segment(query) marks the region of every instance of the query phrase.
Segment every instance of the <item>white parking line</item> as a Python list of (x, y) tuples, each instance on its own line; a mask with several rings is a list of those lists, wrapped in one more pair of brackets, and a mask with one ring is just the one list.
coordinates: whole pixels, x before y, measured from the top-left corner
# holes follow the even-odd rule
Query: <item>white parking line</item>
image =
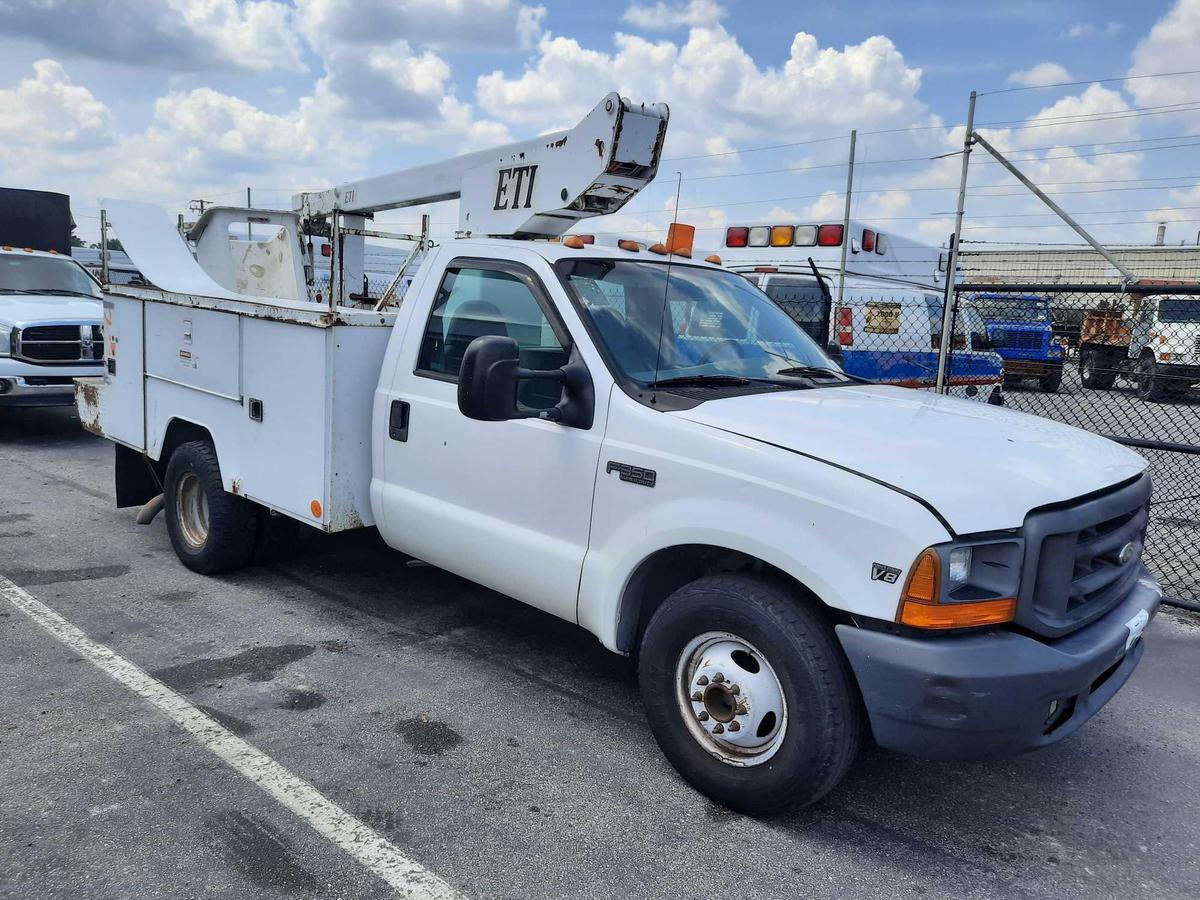
[(50, 634), (120, 684), (151, 703), (233, 769), (239, 772), (397, 891), (398, 895), (416, 900), (462, 900), (462, 894), (402, 852), (372, 828), (324, 796), (318, 790), (233, 733), (132, 662), (89, 638), (84, 632), (10, 580), (0, 574), (0, 595)]

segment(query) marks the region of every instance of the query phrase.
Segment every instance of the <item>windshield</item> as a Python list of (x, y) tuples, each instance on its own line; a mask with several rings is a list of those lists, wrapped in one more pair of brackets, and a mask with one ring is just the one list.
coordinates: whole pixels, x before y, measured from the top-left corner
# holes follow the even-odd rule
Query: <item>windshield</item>
[(981, 296), (974, 299), (975, 304), (985, 319), (1020, 322), (1045, 323), (1050, 321), (1050, 306), (1048, 298), (1041, 298), (1016, 296), (1008, 297), (991, 297)]
[(668, 265), (650, 262), (581, 259), (560, 261), (559, 268), (590, 320), (598, 337), (625, 377), (644, 386), (679, 378), (737, 378), (777, 380), (781, 383), (815, 373), (804, 369), (828, 370), (837, 384), (846, 378), (803, 330), (758, 289), (738, 274), (686, 265), (673, 265), (667, 288)]
[(36, 256), (25, 256), (7, 253), (0, 256), (0, 293), (24, 293), (80, 295), (101, 299), (101, 294), (95, 283), (77, 263), (71, 260)]
[(1159, 302), (1159, 310), (1158, 317), (1160, 322), (1189, 323), (1195, 323), (1200, 322), (1200, 296), (1196, 297), (1162, 298)]

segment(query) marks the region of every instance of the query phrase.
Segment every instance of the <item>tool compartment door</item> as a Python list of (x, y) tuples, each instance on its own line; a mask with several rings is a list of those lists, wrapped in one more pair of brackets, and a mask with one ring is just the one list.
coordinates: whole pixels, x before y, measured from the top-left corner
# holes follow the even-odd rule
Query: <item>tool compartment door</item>
[(103, 303), (103, 329), (105, 373), (97, 387), (95, 431), (108, 438), (142, 451), (145, 447), (144, 386), (143, 355), (144, 342), (143, 325), (143, 300), (113, 295), (105, 295)]

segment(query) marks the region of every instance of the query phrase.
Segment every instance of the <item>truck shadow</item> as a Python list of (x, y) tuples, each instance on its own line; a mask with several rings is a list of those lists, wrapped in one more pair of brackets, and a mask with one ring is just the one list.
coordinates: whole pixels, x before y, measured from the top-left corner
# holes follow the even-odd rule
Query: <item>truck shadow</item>
[(36, 447), (82, 445), (101, 439), (83, 429), (73, 406), (21, 408), (0, 406), (0, 446), (21, 447)]
[[(807, 844), (844, 853), (846, 848), (920, 878), (977, 878), (1008, 895), (1031, 895), (1040, 870), (1049, 878), (1062, 877), (1062, 867), (1088, 864), (1089, 859), (1122, 860), (1136, 868), (1150, 864), (1127, 834), (1158, 800), (1144, 786), (1161, 781), (1162, 772), (1180, 767), (1163, 751), (1138, 738), (1128, 703), (1120, 712), (1106, 712), (1062, 744), (1015, 759), (966, 763), (914, 760), (867, 745), (840, 786), (821, 803), (797, 813), (756, 823), (698, 797), (696, 805), (679, 809), (699, 827), (745, 822), (746, 827), (765, 827)], [(580, 718), (622, 716), (629, 724), (630, 742), (652, 741), (639, 698), (634, 662), (611, 653), (580, 628), (436, 568), (408, 562), (371, 531), (306, 538), (301, 561), (277, 565), (268, 571), (315, 596), (321, 614), (341, 622), (369, 616), (405, 644), (423, 643), (488, 664), (524, 681), (532, 694), (549, 691), (579, 703)], [(652, 763), (670, 771), (665, 758)], [(597, 709), (596, 696), (604, 696), (603, 709)]]

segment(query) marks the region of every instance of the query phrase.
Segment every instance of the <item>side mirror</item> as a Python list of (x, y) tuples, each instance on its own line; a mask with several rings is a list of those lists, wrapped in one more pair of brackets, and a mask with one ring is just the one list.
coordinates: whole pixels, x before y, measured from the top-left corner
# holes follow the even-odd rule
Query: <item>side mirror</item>
[[(557, 370), (531, 370), (520, 367), (520, 351), (516, 341), (508, 337), (488, 335), (476, 338), (469, 344), (462, 359), (458, 388), (458, 403), (460, 411), (469, 418), (482, 421), (502, 421), (527, 418), (539, 418), (575, 427), (590, 428), (594, 412), (594, 391), (589, 373), (573, 347), (568, 363)], [(518, 391), (521, 381), (535, 380), (556, 381), (564, 386), (564, 397), (557, 406), (547, 409), (533, 409), (521, 406), (518, 400)]]

